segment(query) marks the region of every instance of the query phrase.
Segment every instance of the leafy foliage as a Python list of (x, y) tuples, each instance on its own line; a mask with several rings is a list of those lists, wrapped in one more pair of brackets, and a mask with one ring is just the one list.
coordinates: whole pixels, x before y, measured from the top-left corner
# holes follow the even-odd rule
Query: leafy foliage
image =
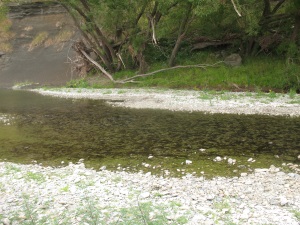
[[(285, 56), (288, 63), (299, 63), (300, 25), (300, 5), (299, 0), (273, 1), (269, 0), (236, 0), (232, 1), (226, 0), (137, 0), (133, 1), (123, 0), (62, 0), (57, 2), (61, 3), (73, 18), (76, 25), (82, 32), (83, 40), (75, 45), (78, 53), (89, 60), (83, 53), (96, 55), (95, 61), (103, 67), (102, 72), (107, 71), (114, 74), (119, 71), (126, 71), (130, 69), (138, 69), (141, 74), (154, 67), (155, 63), (174, 65), (182, 62), (185, 57), (192, 55), (197, 55), (197, 51), (192, 51), (195, 44), (200, 43), (211, 43), (218, 42), (227, 44), (213, 49), (219, 51), (229, 46), (228, 53), (237, 52), (245, 57), (251, 57), (261, 55)], [(0, 14), (0, 22), (6, 12), (2, 2)], [(97, 67), (92, 62), (90, 66)]]

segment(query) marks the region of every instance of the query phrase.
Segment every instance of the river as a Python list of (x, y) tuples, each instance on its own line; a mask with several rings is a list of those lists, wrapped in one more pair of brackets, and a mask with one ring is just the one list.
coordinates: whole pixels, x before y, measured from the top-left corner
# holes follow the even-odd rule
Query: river
[[(239, 173), (251, 171), (255, 168), (269, 167), (271, 165), (279, 166), (283, 163), (298, 163), (297, 158), (300, 151), (300, 118), (294, 118), (278, 116), (205, 114), (197, 112), (173, 112), (165, 110), (134, 109), (116, 108), (110, 106), (102, 100), (77, 100), (53, 98), (26, 91), (16, 91), (5, 89), (0, 89), (0, 159), (20, 163), (30, 163), (35, 162), (53, 166), (63, 166), (71, 162), (75, 163), (82, 158), (88, 167), (98, 169), (104, 166), (108, 169), (113, 170), (140, 171), (163, 175), (171, 173), (176, 176), (188, 173), (203, 174), (210, 176), (220, 175), (225, 176), (233, 176)], [(234, 165), (227, 162), (229, 158), (237, 161)], [(220, 157), (222, 161), (216, 162), (216, 157)]]

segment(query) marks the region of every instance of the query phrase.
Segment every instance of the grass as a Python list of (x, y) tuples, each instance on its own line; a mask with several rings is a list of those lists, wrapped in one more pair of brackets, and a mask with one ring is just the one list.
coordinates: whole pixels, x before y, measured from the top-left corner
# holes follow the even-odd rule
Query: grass
[(37, 182), (38, 183), (42, 183), (46, 181), (46, 179), (44, 175), (40, 173), (35, 173), (30, 171), (26, 173), (25, 178), (25, 179), (29, 181), (32, 180)]
[(291, 211), (296, 219), (300, 222), (300, 211), (294, 210)]
[(43, 44), (47, 39), (49, 35), (48, 32), (41, 32), (39, 33), (34, 37), (29, 46), (29, 51), (31, 51), (35, 48)]
[[(176, 225), (185, 224), (188, 222), (188, 215), (181, 215), (179, 206), (175, 204), (154, 205), (152, 202), (141, 202), (137, 201), (137, 203), (131, 206), (124, 208), (101, 207), (95, 199), (91, 197), (86, 197), (76, 209), (72, 209), (70, 213), (68, 208), (65, 208), (57, 214), (44, 214), (41, 210), (46, 210), (51, 208), (51, 202), (44, 202), (43, 205), (40, 205), (38, 198), (30, 198), (30, 196), (25, 194), (23, 197), (22, 204), (20, 210), (9, 217), (11, 223), (36, 225), (49, 224), (49, 225), (64, 224), (71, 224), (76, 221), (77, 223), (84, 224), (99, 225), (104, 224), (137, 225), (153, 225), (172, 224)], [(169, 217), (171, 211), (177, 215), (172, 218)], [(4, 216), (0, 214), (0, 220)]]
[[(287, 92), (292, 96), (300, 91), (300, 65), (294, 64), (287, 64), (284, 59), (273, 57), (257, 57), (245, 59), (243, 65), (239, 67), (229, 67), (224, 64), (219, 64), (215, 67), (208, 67), (204, 69), (198, 68), (188, 68), (172, 70), (161, 72), (151, 76), (138, 78), (137, 83), (115, 84), (110, 82), (89, 84), (89, 78), (71, 82), (66, 86), (77, 87), (108, 88), (115, 87), (152, 87), (178, 89), (203, 90), (209, 90), (250, 91), (250, 92), (260, 90), (261, 92), (268, 93), (270, 98), (276, 98), (276, 93)], [(211, 57), (208, 53), (200, 52), (185, 57), (177, 62), (181, 65), (187, 65), (200, 63), (205, 64), (214, 64), (217, 60)], [(114, 74), (115, 80), (121, 80), (136, 75), (135, 71), (131, 70), (124, 70)], [(149, 72), (168, 67), (164, 62), (154, 62), (150, 67)]]

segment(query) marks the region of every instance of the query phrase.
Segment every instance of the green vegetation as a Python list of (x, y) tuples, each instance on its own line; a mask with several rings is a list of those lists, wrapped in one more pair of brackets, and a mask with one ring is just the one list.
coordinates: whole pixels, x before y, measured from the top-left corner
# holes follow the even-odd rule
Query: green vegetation
[(36, 173), (32, 172), (29, 171), (25, 176), (26, 181), (27, 180), (31, 180), (35, 181), (39, 183), (42, 183), (46, 181), (46, 179), (44, 175), (40, 173)]
[(42, 33), (38, 33), (33, 39), (29, 47), (29, 51), (30, 51), (39, 46), (43, 44), (47, 39), (49, 34), (47, 33), (49, 32), (40, 32)]
[[(119, 209), (107, 207), (104, 208), (99, 206), (99, 203), (92, 198), (87, 197), (72, 213), (68, 212), (68, 208), (66, 208), (57, 215), (45, 214), (38, 210), (36, 206), (38, 199), (30, 199), (28, 195), (24, 195), (23, 198), (22, 210), (20, 212), (16, 212), (10, 219), (11, 222), (16, 222), (24, 224), (37, 225), (47, 224), (51, 225), (60, 224), (69, 224), (73, 221), (80, 220), (82, 224), (111, 224), (134, 225), (143, 225), (174, 224), (178, 225), (187, 223), (188, 221), (187, 215), (183, 216), (179, 216), (173, 219), (167, 218), (171, 212), (176, 213), (180, 211), (180, 207), (172, 203), (158, 206), (150, 202), (139, 202), (134, 206), (130, 206), (127, 208), (121, 208)], [(51, 208), (51, 202), (45, 202), (41, 208), (46, 210)], [(0, 219), (3, 217), (0, 213)], [(23, 218), (19, 218), (21, 214)]]
[[(295, 96), (300, 89), (300, 65), (286, 65), (284, 60), (277, 58), (260, 57), (245, 60), (244, 64), (239, 67), (232, 68), (222, 64), (212, 67), (208, 67), (204, 69), (200, 68), (188, 68), (165, 71), (146, 77), (136, 79), (136, 83), (117, 84), (112, 82), (103, 82), (103, 79), (96, 80), (92, 75), (78, 80), (73, 80), (67, 84), (67, 87), (80, 88), (100, 88), (123, 87), (150, 87), (167, 88), (180, 89), (203, 90), (217, 90), (246, 91), (268, 92), (270, 97), (276, 97), (276, 92), (288, 92), (291, 97)], [(197, 62), (201, 61), (205, 64), (210, 63), (213, 56), (209, 57), (209, 52), (200, 52), (190, 56), (187, 55), (180, 60), (182, 65), (188, 65), (192, 61)], [(115, 78), (121, 80), (135, 75), (134, 71), (128, 70), (115, 73)], [(157, 63), (152, 65), (149, 71), (154, 71), (165, 67), (164, 63)]]
[[(194, 0), (147, 0), (125, 1), (105, 0), (107, 1), (63, 0), (60, 2), (70, 14), (81, 33), (84, 40), (74, 44), (74, 48), (86, 61), (84, 68), (87, 74), (103, 74), (111, 81), (90, 82), (89, 78), (70, 82), (68, 87), (90, 87), (94, 88), (127, 86), (173, 88), (232, 90), (238, 91), (247, 90), (253, 91), (257, 89), (271, 93), (295, 91), (300, 93), (300, 80), (299, 76), (300, 52), (299, 48), (300, 42), (300, 8), (299, 1), (243, 0), (228, 1)], [(55, 39), (48, 39), (47, 33), (38, 34), (32, 42), (31, 49), (44, 43), (47, 45), (53, 42), (68, 40), (72, 32), (63, 28)], [(243, 65), (239, 67), (231, 67), (218, 63), (233, 53), (237, 53), (242, 56)], [(137, 77), (124, 84), (124, 80), (139, 74), (157, 71), (164, 70), (149, 76)], [(4, 2), (29, 2), (27, 1), (8, 0)], [(173, 68), (179, 66), (195, 65), (193, 67)], [(0, 15), (4, 15), (7, 10), (1, 5), (3, 9)], [(46, 1), (50, 4), (58, 1)]]
[(300, 211), (294, 210), (292, 212), (298, 221), (300, 222)]

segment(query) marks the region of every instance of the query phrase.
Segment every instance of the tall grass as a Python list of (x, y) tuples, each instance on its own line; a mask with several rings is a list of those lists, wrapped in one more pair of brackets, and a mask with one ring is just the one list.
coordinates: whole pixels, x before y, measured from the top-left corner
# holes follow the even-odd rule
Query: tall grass
[[(205, 90), (209, 89), (243, 91), (251, 91), (260, 90), (269, 92), (270, 90), (278, 92), (287, 92), (290, 90), (295, 90), (300, 91), (300, 65), (294, 64), (287, 64), (284, 59), (273, 57), (268, 57), (258, 57), (245, 59), (240, 67), (231, 67), (224, 64), (218, 64), (217, 66), (213, 67), (208, 66), (204, 68), (187, 68), (164, 71), (150, 76), (138, 78), (136, 83), (129, 83), (122, 85), (112, 85), (111, 83), (107, 83), (104, 85), (99, 85), (91, 84), (95, 87), (154, 87), (178, 89), (186, 89)], [(213, 64), (221, 59), (218, 58), (213, 54), (206, 52), (201, 52), (189, 56), (187, 55), (179, 57), (177, 63), (181, 65), (206, 64)], [(137, 74), (132, 70), (125, 70), (114, 74), (114, 78), (118, 80), (131, 77)], [(149, 68), (150, 72), (167, 67), (166, 62), (153, 62)]]

